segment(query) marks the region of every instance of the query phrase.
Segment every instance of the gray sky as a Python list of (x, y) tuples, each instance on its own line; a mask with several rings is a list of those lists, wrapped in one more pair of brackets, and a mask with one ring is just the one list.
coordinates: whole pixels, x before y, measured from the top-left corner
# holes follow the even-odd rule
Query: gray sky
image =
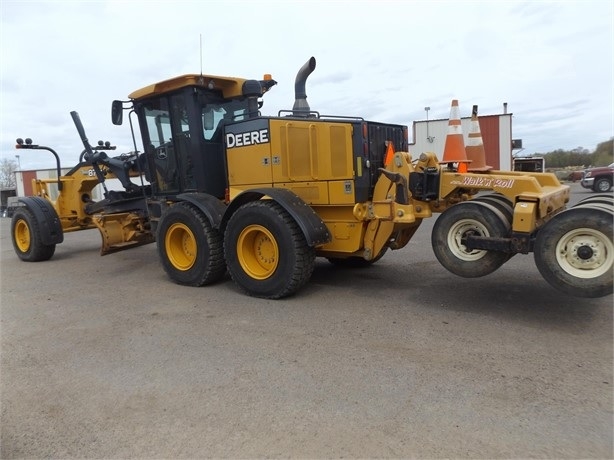
[(293, 106), (295, 73), (313, 55), (318, 64), (306, 83), (309, 106), (322, 114), (360, 116), (370, 120), (409, 125), (426, 117), (424, 106), (430, 106), (429, 119), (449, 118), (451, 99), (459, 99), (461, 116), (470, 116), (472, 104), (477, 104), (481, 115), (501, 113), (504, 101), (513, 115), (513, 137), (523, 139), (524, 154), (582, 147), (593, 151), (597, 144), (614, 137), (613, 106), (614, 7), (611, 1), (366, 1), (230, 1), (55, 1), (1, 0), (1, 42), (0, 156), (12, 159), (19, 153), (22, 169), (55, 167), (52, 155), (42, 151), (14, 150), (16, 137), (31, 137), (35, 143), (55, 148), (66, 167), (74, 165), (83, 147), (69, 113), (78, 111), (91, 143), (107, 139), (118, 146), (117, 154), (133, 150), (128, 124), (118, 127), (110, 123), (111, 100), (125, 99), (131, 91), (172, 76), (201, 72), (201, 34), (203, 73), (260, 79), (267, 72), (279, 83), (264, 97), (263, 115), (274, 115)]

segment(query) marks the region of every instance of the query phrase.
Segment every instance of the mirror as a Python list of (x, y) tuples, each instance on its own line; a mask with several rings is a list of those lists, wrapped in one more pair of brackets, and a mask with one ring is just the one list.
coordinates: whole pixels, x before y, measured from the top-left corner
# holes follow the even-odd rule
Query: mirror
[(112, 123), (115, 125), (121, 125), (123, 121), (123, 105), (122, 101), (116, 100), (115, 99), (112, 103), (112, 111), (111, 115), (112, 119)]

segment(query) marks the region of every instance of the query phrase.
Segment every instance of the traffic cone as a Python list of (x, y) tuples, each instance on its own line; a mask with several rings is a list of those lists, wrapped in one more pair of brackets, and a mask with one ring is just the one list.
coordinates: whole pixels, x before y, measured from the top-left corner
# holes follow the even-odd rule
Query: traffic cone
[(450, 116), (448, 126), (448, 131), (445, 142), (444, 148), (443, 159), (439, 163), (459, 163), (460, 169), (464, 169), (466, 172), (466, 165), (469, 161), (466, 154), (460, 116), (460, 111), (458, 103), (456, 99), (452, 100)]
[(387, 145), (387, 147), (384, 162), (384, 167), (387, 167), (391, 162), (394, 156), (394, 149), (393, 142), (391, 141), (386, 141)]
[(473, 106), (471, 121), (466, 149), (466, 155), (471, 164), (467, 171), (472, 171), (481, 172), (490, 170), (494, 167), (486, 165), (486, 156), (477, 113), (478, 113), (478, 105)]

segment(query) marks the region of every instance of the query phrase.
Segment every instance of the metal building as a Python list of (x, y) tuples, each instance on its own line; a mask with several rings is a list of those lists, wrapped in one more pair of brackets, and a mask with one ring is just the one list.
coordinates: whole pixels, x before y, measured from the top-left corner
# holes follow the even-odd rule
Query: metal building
[[(492, 115), (479, 115), (478, 118), (486, 156), (486, 164), (497, 170), (512, 170), (512, 151), (516, 142), (512, 140), (512, 114), (507, 112), (507, 105), (504, 103), (504, 113)], [(414, 121), (412, 127), (413, 143), (410, 143), (410, 152), (415, 159), (423, 152), (434, 152), (441, 161), (443, 154), (448, 129), (448, 119), (439, 119)], [(470, 126), (471, 116), (460, 118), (466, 145)], [(467, 112), (466, 106), (461, 112)]]

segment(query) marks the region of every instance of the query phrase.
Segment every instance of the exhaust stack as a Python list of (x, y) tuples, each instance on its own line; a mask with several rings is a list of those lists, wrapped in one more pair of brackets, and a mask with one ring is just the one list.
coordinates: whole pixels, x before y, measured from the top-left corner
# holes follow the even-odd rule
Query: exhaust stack
[(306, 99), (307, 98), (305, 86), (308, 76), (312, 73), (316, 66), (316, 61), (314, 57), (311, 57), (298, 71), (295, 82), (295, 102), (293, 108), (293, 114), (296, 116), (308, 116), (310, 111), (309, 105)]

